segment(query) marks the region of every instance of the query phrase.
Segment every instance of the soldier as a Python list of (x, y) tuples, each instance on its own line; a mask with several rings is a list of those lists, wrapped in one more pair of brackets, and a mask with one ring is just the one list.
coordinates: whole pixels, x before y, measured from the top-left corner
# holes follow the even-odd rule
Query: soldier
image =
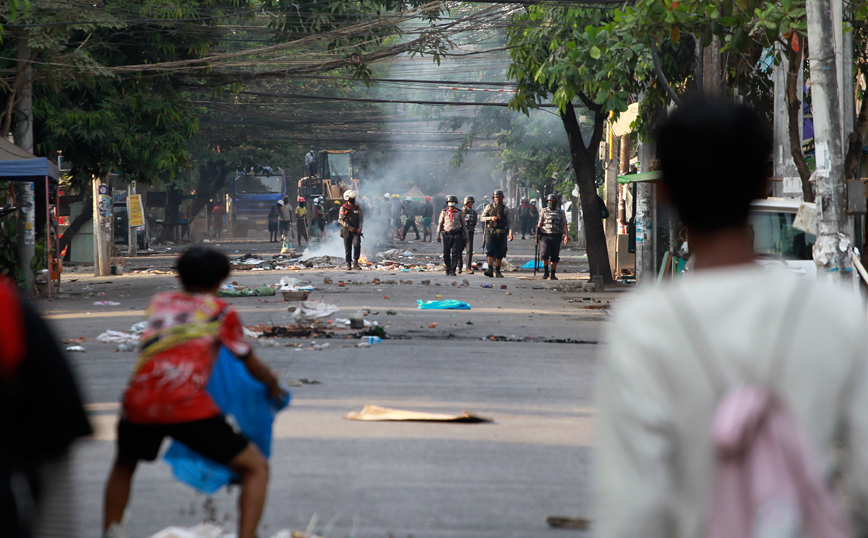
[[(472, 261), (475, 231), (478, 219), (478, 214), (473, 207), (476, 199), (472, 196), (466, 196), (464, 199), (464, 205), (463, 214), (467, 231), (465, 247), (467, 253), (466, 270), (466, 274), (474, 274), (472, 267)], [(463, 264), (463, 252), (459, 260), (458, 273), (461, 273), (461, 268)]]
[(434, 211), (430, 196), (425, 196), (425, 203), (422, 208), (421, 215), (422, 215), (423, 235), (423, 242), (429, 242), (432, 240), (432, 232), (431, 227), (433, 219), (433, 211)]
[(457, 207), (458, 201), (457, 197), (450, 194), (447, 198), (447, 207), (442, 210), (439, 217), (437, 232), (437, 242), (441, 243), (441, 233), (443, 236), (443, 251), (444, 263), (446, 267), (446, 275), (451, 276), (456, 276), (456, 268), (459, 262), (461, 249), (464, 244), (467, 231), (462, 211)]
[(514, 241), (514, 236), (510, 228), (510, 212), (503, 202), (504, 193), (501, 189), (493, 192), (493, 203), (486, 206), (480, 219), (485, 225), (485, 233), (484, 244), (489, 268), (484, 272), (485, 276), (502, 278), (501, 267), (503, 259), (507, 252), (507, 236), (509, 241)]
[(521, 200), (520, 206), (518, 211), (519, 223), (522, 239), (526, 239), (526, 235), (530, 233), (534, 222), (531, 209), (528, 198), (524, 197)]
[(406, 239), (407, 233), (411, 227), (415, 233), (415, 240), (419, 240), (420, 238), (418, 229), (416, 223), (416, 212), (414, 204), (411, 197), (407, 196), (405, 200), (404, 205), (404, 212), (405, 222), (402, 233), (402, 238)]
[[(563, 210), (558, 207), (558, 196), (550, 193), (547, 198), (547, 206), (541, 211), (537, 226), (538, 239), (541, 243), (541, 256), (544, 266), (543, 279), (557, 280), (556, 271), (559, 260), (559, 253), (562, 242), (565, 246), (568, 242), (568, 223)], [(551, 261), (551, 271), (548, 270)]]
[(361, 252), (360, 245), (361, 241), (364, 216), (360, 206), (355, 203), (358, 193), (356, 190), (348, 190), (343, 195), (346, 202), (341, 207), (339, 217), (339, 221), (341, 225), (341, 235), (344, 241), (345, 255), (348, 270), (355, 269), (360, 270), (361, 268), (358, 262)]

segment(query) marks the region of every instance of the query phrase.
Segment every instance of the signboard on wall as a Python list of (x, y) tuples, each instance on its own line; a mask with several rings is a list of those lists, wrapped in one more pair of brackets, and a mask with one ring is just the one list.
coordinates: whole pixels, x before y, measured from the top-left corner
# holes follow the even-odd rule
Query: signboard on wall
[(129, 226), (135, 227), (138, 226), (144, 226), (143, 208), (141, 195), (137, 194), (128, 196), (127, 200), (128, 204)]

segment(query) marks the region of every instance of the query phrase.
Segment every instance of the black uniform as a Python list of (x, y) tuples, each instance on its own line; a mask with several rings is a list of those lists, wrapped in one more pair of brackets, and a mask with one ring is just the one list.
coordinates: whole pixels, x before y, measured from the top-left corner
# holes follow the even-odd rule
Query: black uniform
[[(467, 233), (464, 247), (467, 253), (466, 269), (470, 270), (472, 266), (472, 260), (474, 244), (474, 236), (478, 218), (478, 214), (475, 209), (464, 207), (463, 211)], [(463, 251), (459, 260), (459, 266), (464, 266)]]
[(412, 202), (405, 202), (404, 213), (406, 219), (401, 236), (405, 239), (411, 226), (415, 234), (416, 240), (420, 240), (419, 232), (416, 223), (416, 213), (414, 205)]
[(344, 240), (345, 252), (345, 258), (347, 263), (357, 263), (361, 255), (360, 248), (361, 237), (364, 215), (359, 205), (346, 202), (341, 207), (339, 217), (339, 221), (342, 227), (341, 234)]
[(519, 208), (518, 211), (519, 222), (522, 239), (525, 239), (525, 236), (531, 233), (534, 220), (530, 204), (523, 203)]
[(566, 220), (564, 211), (560, 209), (555, 209), (543, 208), (539, 219), (538, 226), (540, 230), (541, 259), (545, 261), (549, 260), (555, 264), (559, 262), (559, 254), (564, 235)]

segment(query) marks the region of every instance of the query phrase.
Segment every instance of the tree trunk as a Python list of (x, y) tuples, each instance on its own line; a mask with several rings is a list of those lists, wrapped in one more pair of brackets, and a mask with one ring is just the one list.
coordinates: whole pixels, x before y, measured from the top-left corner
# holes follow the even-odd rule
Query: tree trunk
[(193, 202), (190, 213), (190, 226), (203, 207), (209, 207), (210, 201), (216, 193), (222, 189), (225, 185), (228, 174), (228, 170), (224, 165), (216, 163), (210, 163), (199, 167), (199, 176), (197, 188), (197, 195)]
[(801, 90), (798, 84), (802, 67), (802, 49), (804, 45), (803, 40), (799, 38), (800, 51), (795, 51), (790, 47), (788, 53), (788, 66), (785, 91), (787, 103), (788, 119), (788, 128), (790, 151), (801, 180), (803, 200), (807, 202), (813, 202), (813, 190), (810, 181), (811, 173), (802, 149), (801, 128), (800, 122), (802, 103), (799, 97)]
[(161, 238), (161, 242), (171, 241), (175, 241), (174, 231), (178, 221), (179, 207), (181, 200), (181, 192), (173, 186), (169, 186), (167, 192), (167, 202)]
[[(589, 109), (594, 111), (594, 130), (589, 147), (585, 146), (579, 124), (572, 105), (560, 113), (563, 124), (568, 137), (571, 155), (581, 202), (586, 241), (586, 249), (591, 276), (601, 275), (606, 283), (614, 282), (607, 251), (605, 234), (595, 179), (595, 163), (601, 139), (605, 117), (597, 106), (590, 103)], [(586, 106), (588, 101), (584, 99)]]
[[(93, 204), (91, 189), (81, 189), (85, 191), (83, 202), (84, 209), (70, 224), (59, 239), (59, 251), (61, 252), (70, 245), (72, 240), (75, 235), (83, 226), (87, 222), (92, 219), (92, 211), (89, 210)], [(68, 251), (63, 261), (69, 261), (70, 257), (70, 251)]]
[(862, 100), (854, 131), (848, 135), (848, 146), (845, 161), (845, 179), (859, 179), (860, 174), (858, 168), (862, 151), (862, 148), (865, 144), (865, 140), (868, 135), (868, 96), (862, 98)]

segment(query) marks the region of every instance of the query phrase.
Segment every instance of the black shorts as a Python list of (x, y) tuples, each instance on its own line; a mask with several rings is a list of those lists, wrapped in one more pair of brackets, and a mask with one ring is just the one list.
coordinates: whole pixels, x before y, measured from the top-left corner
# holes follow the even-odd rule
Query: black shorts
[(492, 257), (497, 259), (501, 259), (505, 257), (507, 252), (507, 248), (508, 234), (506, 233), (495, 234), (489, 233), (485, 243), (485, 251), (487, 257)]
[(117, 446), (119, 455), (132, 459), (154, 461), (158, 455), (163, 439), (168, 436), (182, 443), (192, 450), (218, 463), (227, 464), (246, 448), (249, 443), (248, 439), (238, 432), (229, 424), (223, 415), (196, 421), (171, 424), (135, 424), (123, 419), (118, 424)]
[(541, 251), (540, 258), (543, 260), (549, 260), (554, 263), (558, 263), (560, 259), (559, 253), (563, 238), (563, 234), (543, 234), (540, 238)]

